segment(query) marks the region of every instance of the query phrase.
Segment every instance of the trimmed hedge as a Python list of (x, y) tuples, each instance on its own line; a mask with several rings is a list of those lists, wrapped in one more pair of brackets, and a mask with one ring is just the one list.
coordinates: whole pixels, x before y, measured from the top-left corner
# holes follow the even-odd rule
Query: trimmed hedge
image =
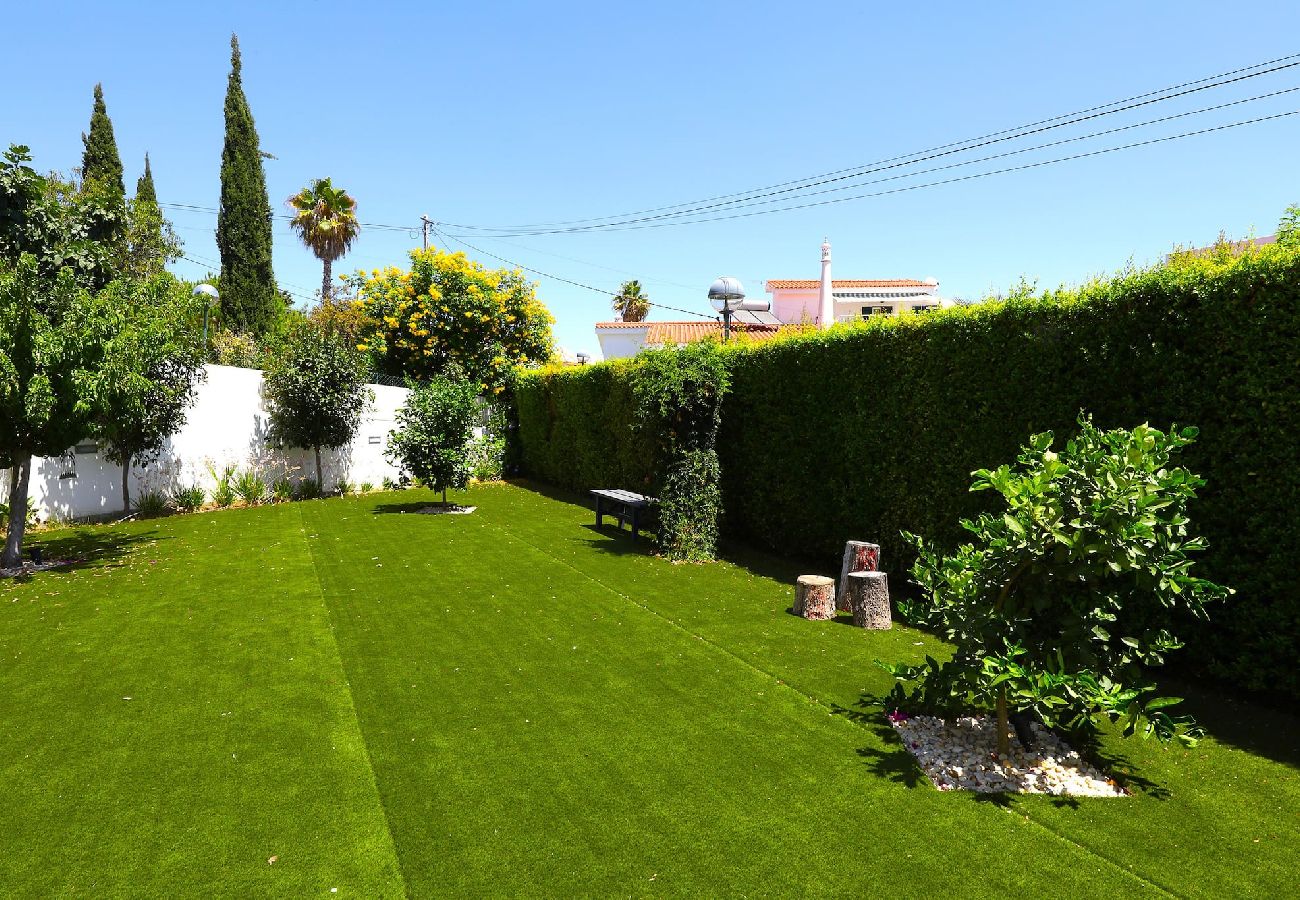
[[(909, 530), (943, 544), (962, 539), (957, 520), (982, 512), (990, 498), (969, 492), (972, 470), (1012, 461), (1029, 434), (1052, 429), (1062, 441), (1072, 433), (1080, 409), (1092, 413), (1098, 427), (1197, 425), (1201, 436), (1186, 452), (1185, 464), (1208, 481), (1191, 510), (1192, 527), (1211, 542), (1197, 573), (1238, 590), (1227, 605), (1211, 610), (1211, 624), (1193, 632), (1189, 654), (1216, 675), (1248, 689), (1300, 694), (1300, 589), (1292, 570), (1300, 552), (1300, 468), (1293, 463), (1300, 434), (1300, 250), (1268, 245), (1236, 256), (1226, 249), (1207, 257), (1183, 256), (1154, 269), (1127, 272), (1083, 287), (915, 316), (883, 319), (765, 344), (728, 348), (732, 390), (724, 402), (720, 452), (726, 532), (787, 554), (835, 561), (848, 537), (880, 542), (887, 567), (900, 576), (913, 559), (899, 532)], [(578, 489), (600, 483), (634, 486), (652, 480), (654, 454), (635, 448), (624, 362), (521, 378), (518, 394), (523, 469), (530, 475)]]

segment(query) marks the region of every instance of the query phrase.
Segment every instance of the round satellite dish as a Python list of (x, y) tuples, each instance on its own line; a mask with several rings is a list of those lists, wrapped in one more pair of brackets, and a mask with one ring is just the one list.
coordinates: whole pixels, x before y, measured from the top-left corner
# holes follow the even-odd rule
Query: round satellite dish
[(714, 309), (720, 312), (727, 311), (734, 311), (739, 309), (745, 298), (744, 288), (739, 279), (729, 276), (719, 278), (713, 282), (708, 291), (708, 297)]

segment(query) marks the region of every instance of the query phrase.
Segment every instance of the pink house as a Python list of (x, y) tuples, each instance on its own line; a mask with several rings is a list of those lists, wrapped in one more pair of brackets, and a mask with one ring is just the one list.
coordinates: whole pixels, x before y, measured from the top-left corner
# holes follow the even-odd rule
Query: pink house
[(785, 324), (812, 323), (824, 328), (836, 323), (854, 321), (874, 315), (898, 315), (908, 311), (922, 312), (953, 305), (953, 301), (938, 296), (938, 281), (934, 279), (861, 279), (835, 280), (831, 279), (831, 257), (829, 241), (822, 244), (822, 270), (820, 280), (773, 279), (765, 283), (766, 290), (771, 296), (771, 313)]

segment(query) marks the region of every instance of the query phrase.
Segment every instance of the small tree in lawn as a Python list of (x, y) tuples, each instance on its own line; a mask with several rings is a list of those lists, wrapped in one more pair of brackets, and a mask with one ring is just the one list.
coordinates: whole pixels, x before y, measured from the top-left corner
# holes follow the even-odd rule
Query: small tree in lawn
[(1228, 589), (1191, 575), (1192, 555), (1205, 547), (1203, 539), (1189, 536), (1187, 506), (1203, 481), (1172, 460), (1176, 452), (1194, 440), (1196, 429), (1161, 431), (1146, 426), (1102, 432), (1081, 415), (1079, 435), (1057, 453), (1050, 432), (1032, 436), (1015, 466), (975, 472), (972, 490), (996, 490), (1005, 499), (1005, 510), (961, 523), (975, 538), (949, 555), (941, 555), (910, 534), (921, 554), (912, 572), (924, 595), (898, 604), (910, 622), (932, 629), (956, 646), (952, 659), (941, 664), (928, 657), (924, 665), (882, 665), (898, 679), (891, 703), (946, 716), (973, 709), (997, 710), (999, 753), (1009, 752), (1008, 720), (1011, 713), (1036, 714), (1048, 727), (1060, 727), (1091, 743), (1101, 722), (1124, 720), (1124, 733), (1193, 742), (1192, 720), (1168, 714), (1178, 698), (1157, 697), (1146, 667), (1163, 664), (1167, 652), (1182, 646), (1171, 630), (1182, 613), (1205, 618), (1205, 604), (1229, 595)]
[(159, 455), (165, 441), (183, 425), (201, 372), (204, 351), (192, 325), (194, 300), (186, 287), (167, 274), (144, 282), (125, 281), (112, 283), (102, 294), (111, 314), (104, 347), (104, 362), (91, 381), (89, 401), (95, 408), (95, 432), (102, 444), (105, 457), (122, 466), (123, 510), (130, 510), (129, 480), (133, 462), (147, 464)]
[[(63, 182), (37, 174), (29, 165), (28, 147), (13, 145), (0, 160), (0, 466), (11, 470), (8, 505), (11, 510), (26, 510), (32, 457), (57, 455), (85, 436), (90, 426), (90, 406), (85, 395), (88, 378), (102, 361), (103, 308), (88, 291), (105, 283), (113, 255), (107, 240), (121, 225), (120, 197), (98, 184), (76, 193)], [(27, 517), (10, 515), (0, 564), (7, 567), (19, 564)]]
[(272, 438), (283, 445), (314, 449), (317, 483), (324, 485), (320, 448), (337, 448), (349, 444), (355, 435), (362, 415), (373, 399), (373, 394), (366, 385), (364, 360), (361, 354), (338, 337), (308, 323), (297, 326), (265, 369), (263, 390), (270, 414)]
[(442, 504), (447, 506), (447, 488), (463, 489), (467, 484), (471, 473), (470, 444), (478, 411), (478, 395), (475, 385), (462, 378), (435, 377), (411, 390), (405, 406), (397, 413), (397, 428), (388, 438), (387, 455), (405, 470), (433, 489), (442, 492)]

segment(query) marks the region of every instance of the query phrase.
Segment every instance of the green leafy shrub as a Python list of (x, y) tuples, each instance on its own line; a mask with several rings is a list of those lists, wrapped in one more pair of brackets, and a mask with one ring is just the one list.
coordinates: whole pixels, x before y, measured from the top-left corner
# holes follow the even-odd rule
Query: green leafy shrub
[(161, 492), (149, 490), (141, 493), (135, 500), (134, 507), (137, 514), (143, 518), (152, 518), (167, 515), (170, 511), (170, 501), (167, 495)]
[(264, 479), (255, 471), (250, 469), (242, 472), (234, 480), (232, 485), (235, 495), (247, 505), (252, 506), (262, 503), (267, 497), (267, 487)]
[(406, 471), (434, 490), (441, 491), (445, 506), (447, 488), (465, 488), (470, 474), (469, 446), (478, 412), (477, 392), (473, 384), (465, 380), (434, 376), (427, 382), (412, 389), (396, 418), (397, 429), (389, 434), (386, 454)]
[(338, 480), (335, 485), (335, 492), (341, 496), (346, 496), (354, 492), (354, 485), (346, 479), (344, 478)]
[(219, 507), (223, 508), (231, 506), (235, 500), (237, 495), (234, 486), (234, 481), (238, 466), (228, 464), (218, 471), (210, 462), (207, 466), (209, 473), (213, 479), (214, 485), (211, 495), (213, 502)]
[(374, 485), (370, 482), (366, 481), (361, 483), (359, 486), (358, 492), (362, 494), (368, 494), (374, 490)]
[(284, 502), (291, 501), (294, 497), (294, 485), (291, 479), (286, 475), (275, 479), (271, 486), (271, 496), (274, 501), (279, 502)]
[(382, 480), (382, 486), (383, 490), (390, 491), (399, 489), (400, 485), (389, 476), (385, 476)]
[(202, 507), (206, 499), (206, 493), (202, 486), (193, 483), (193, 485), (177, 487), (172, 493), (171, 502), (174, 507), (183, 512), (193, 512)]
[(309, 500), (318, 499), (322, 496), (323, 492), (320, 482), (313, 478), (309, 477), (304, 477), (298, 483), (295, 490), (295, 495), (298, 500)]
[(1192, 556), (1205, 548), (1203, 539), (1189, 536), (1187, 506), (1204, 482), (1174, 461), (1174, 455), (1194, 440), (1195, 428), (1162, 432), (1148, 426), (1102, 431), (1081, 415), (1079, 434), (1056, 453), (1051, 432), (1034, 435), (1018, 457), (1018, 465), (975, 471), (972, 491), (996, 491), (1006, 507), (960, 523), (975, 539), (944, 555), (910, 534), (920, 553), (912, 572), (923, 593), (919, 599), (900, 598), (899, 608), (910, 621), (932, 630), (956, 646), (952, 659), (941, 664), (881, 665), (899, 679), (890, 702), (914, 710), (950, 715), (973, 708), (998, 711), (1000, 748), (1005, 753), (1007, 712), (1033, 712), (1045, 723), (1091, 739), (1100, 721), (1124, 719), (1124, 733), (1190, 741), (1189, 721), (1168, 714), (1177, 699), (1157, 697), (1145, 670), (1164, 663), (1166, 654), (1183, 645), (1173, 634), (1179, 611), (1206, 619), (1205, 603), (1226, 597), (1228, 589), (1191, 575)]
[(708, 561), (715, 557), (718, 534), (718, 519), (721, 506), (720, 475), (717, 453), (713, 450), (694, 449), (675, 455), (669, 464), (660, 490), (659, 531), (661, 549), (670, 559), (695, 562)]

